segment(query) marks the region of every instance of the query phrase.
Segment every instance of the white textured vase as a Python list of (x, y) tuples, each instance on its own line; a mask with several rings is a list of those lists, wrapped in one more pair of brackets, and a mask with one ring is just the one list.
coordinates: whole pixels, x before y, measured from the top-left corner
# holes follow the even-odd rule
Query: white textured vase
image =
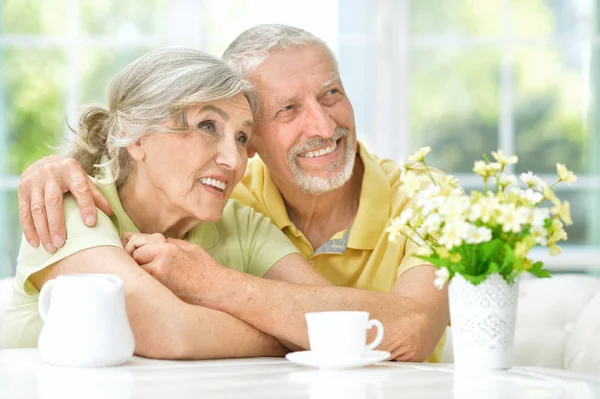
[(518, 281), (511, 285), (507, 284), (500, 274), (495, 273), (490, 275), (481, 284), (473, 285), (457, 273), (449, 284), (449, 299), (453, 349), (455, 368), (459, 370), (479, 371), (510, 368), (513, 363), (513, 346), (517, 303), (518, 299)]

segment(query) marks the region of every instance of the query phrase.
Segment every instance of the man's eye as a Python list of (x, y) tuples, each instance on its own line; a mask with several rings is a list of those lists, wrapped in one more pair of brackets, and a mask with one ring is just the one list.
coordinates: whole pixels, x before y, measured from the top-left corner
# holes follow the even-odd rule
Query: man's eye
[(337, 89), (332, 89), (328, 91), (327, 94), (330, 95), (331, 95), (339, 93), (339, 90)]
[(293, 107), (292, 105), (288, 105), (284, 107), (280, 110), (283, 111), (288, 111), (294, 108)]
[(209, 132), (214, 132), (216, 131), (216, 127), (214, 122), (212, 121), (205, 121), (198, 124), (198, 128)]

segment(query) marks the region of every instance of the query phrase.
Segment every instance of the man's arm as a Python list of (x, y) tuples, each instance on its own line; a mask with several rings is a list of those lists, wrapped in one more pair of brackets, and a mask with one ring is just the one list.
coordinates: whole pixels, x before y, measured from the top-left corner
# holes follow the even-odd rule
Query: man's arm
[(86, 225), (90, 227), (96, 225), (97, 215), (96, 206), (108, 215), (113, 214), (109, 203), (91, 181), (83, 168), (76, 160), (55, 155), (42, 158), (26, 169), (22, 175), (18, 190), (19, 206), (19, 217), (26, 240), (34, 247), (38, 247), (40, 240), (46, 252), (53, 253), (65, 243), (67, 234), (64, 219), (63, 194), (70, 191), (75, 198), (81, 210), (81, 216)]
[[(305, 316), (306, 312), (340, 310), (364, 310), (384, 323), (385, 329), (384, 340), (380, 348), (390, 351), (394, 359), (408, 361), (424, 361), (432, 353), (448, 322), (447, 291), (437, 291), (433, 284), (434, 268), (430, 266), (415, 267), (402, 274), (391, 293), (379, 293), (344, 287), (334, 287), (310, 267), (309, 263), (299, 254), (288, 255), (277, 262), (263, 279), (222, 267), (211, 260), (203, 250), (196, 245), (178, 240), (167, 239), (166, 243), (142, 244), (128, 244), (126, 249), (141, 266), (178, 296), (186, 301), (226, 312), (271, 335), (293, 348), (309, 348)], [(274, 278), (283, 281), (268, 280)]]
[[(408, 270), (399, 277), (391, 293), (379, 293), (351, 288), (298, 285), (286, 283), (285, 274), (282, 281), (262, 280), (239, 274), (230, 273), (229, 283), (214, 289), (215, 296), (205, 296), (199, 301), (207, 306), (229, 313), (282, 340), (291, 342), (304, 348), (308, 348), (308, 338), (304, 314), (308, 312), (336, 310), (359, 310), (368, 311), (371, 317), (379, 319), (385, 326), (384, 340), (380, 348), (391, 352), (392, 359), (404, 361), (424, 361), (430, 356), (444, 332), (449, 320), (447, 290), (438, 291), (433, 284), (435, 277), (435, 267), (423, 265)], [(295, 279), (294, 283), (310, 284), (315, 283), (321, 285), (323, 277), (311, 269), (315, 276), (306, 273), (304, 282)], [(300, 269), (300, 264), (289, 267), (294, 260), (288, 259), (298, 255), (290, 255), (276, 264), (273, 268)], [(224, 300), (234, 296), (234, 300)]]
[(75, 253), (36, 273), (30, 277), (30, 281), (39, 289), (50, 279), (62, 274), (77, 273), (109, 273), (117, 275), (123, 280), (125, 289), (127, 314), (135, 337), (135, 353), (144, 357), (170, 359), (201, 359), (270, 356), (282, 356), (287, 352), (276, 339), (223, 312), (188, 304), (182, 301), (138, 266), (121, 248), (104, 246), (89, 249)]

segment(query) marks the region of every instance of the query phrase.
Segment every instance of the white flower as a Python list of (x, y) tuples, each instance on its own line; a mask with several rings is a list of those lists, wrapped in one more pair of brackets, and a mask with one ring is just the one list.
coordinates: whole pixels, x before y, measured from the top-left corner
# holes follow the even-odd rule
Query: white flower
[(522, 173), (520, 176), (520, 179), (531, 188), (537, 189), (538, 190), (542, 190), (542, 189), (545, 184), (545, 183), (542, 179), (535, 175), (530, 171), (526, 173)]
[(412, 197), (421, 187), (421, 183), (417, 174), (409, 170), (404, 176), (402, 180), (403, 183), (399, 190), (403, 191), (408, 197)]
[(544, 228), (546, 219), (550, 219), (550, 210), (547, 208), (534, 208), (530, 216), (530, 222), (533, 228), (534, 227)]
[(463, 196), (451, 196), (446, 198), (446, 201), (440, 206), (438, 211), (445, 221), (450, 222), (454, 220), (461, 219), (466, 213), (469, 207), (470, 203), (468, 198)]
[(501, 175), (499, 179), (498, 180), (498, 184), (502, 187), (506, 187), (513, 186), (517, 184), (517, 178), (513, 175)]
[(497, 198), (491, 194), (479, 200), (480, 209), (478, 219), (485, 223), (494, 222), (494, 217), (499, 212), (500, 204)]
[(533, 238), (535, 243), (539, 245), (546, 246), (548, 243), (547, 236), (547, 232), (545, 228), (541, 226), (533, 226), (531, 229), (531, 235)]
[(502, 169), (502, 164), (501, 164), (497, 162), (491, 162), (493, 163), (489, 163), (486, 168), (487, 168), (490, 173), (491, 174), (492, 174)]
[(445, 267), (441, 267), (435, 271), (436, 279), (435, 277), (434, 283), (435, 287), (439, 290), (442, 290), (445, 284), (448, 280), (450, 276), (449, 270)]
[(474, 163), (473, 172), (474, 172), (479, 175), (485, 177), (489, 176), (488, 175), (487, 165), (485, 161), (479, 160)]
[(394, 218), (391, 223), (392, 224), (388, 227), (387, 227), (385, 231), (389, 233), (388, 241), (393, 242), (393, 243), (397, 242), (400, 237), (402, 233), (402, 229), (405, 225), (406, 224), (401, 221), (401, 218)]
[(443, 246), (450, 250), (461, 245), (463, 241), (463, 239), (467, 237), (468, 229), (469, 224), (465, 222), (461, 221), (455, 221), (453, 222), (447, 222), (444, 226), (441, 233), (438, 243)]
[(503, 232), (509, 232), (520, 233), (523, 225), (527, 224), (529, 217), (530, 209), (525, 207), (516, 207), (511, 204), (509, 205), (504, 205), (500, 206), (500, 214), (498, 217), (498, 222), (502, 224), (502, 228)]
[(492, 230), (486, 227), (477, 227), (473, 225), (469, 225), (468, 235), (465, 241), (469, 244), (479, 244), (483, 242), (489, 242), (492, 238)]
[(407, 208), (402, 212), (400, 216), (399, 223), (402, 225), (407, 225), (413, 217), (414, 216), (414, 212), (411, 208)]
[(529, 188), (525, 190), (519, 190), (519, 196), (524, 200), (533, 205), (535, 205), (539, 203), (543, 200), (543, 196), (541, 193), (530, 188)]
[(576, 175), (572, 172), (568, 170), (564, 164), (558, 163), (556, 165), (558, 175), (560, 180), (565, 182), (569, 184), (569, 185), (576, 181), (577, 179)]
[(438, 209), (445, 201), (447, 197), (440, 196), (436, 197), (435, 197), (424, 200), (420, 203), (422, 206), (422, 211), (421, 211), (423, 215), (427, 215), (432, 213)]
[(514, 155), (512, 156), (508, 156), (508, 157), (504, 155), (503, 150), (499, 150), (496, 152), (492, 151), (491, 154), (497, 162), (504, 165), (511, 164), (516, 164), (518, 161), (518, 157)]
[(422, 226), (427, 234), (431, 235), (435, 235), (439, 230), (442, 222), (442, 219), (439, 214), (435, 213), (430, 213), (426, 218)]
[(419, 247), (416, 251), (416, 255), (421, 256), (427, 257), (432, 255), (433, 254), (433, 250), (430, 247), (426, 246), (421, 246), (423, 247)]
[(418, 162), (422, 162), (427, 154), (431, 151), (431, 147), (426, 146), (421, 148), (416, 152), (412, 155), (408, 157), (409, 161)]

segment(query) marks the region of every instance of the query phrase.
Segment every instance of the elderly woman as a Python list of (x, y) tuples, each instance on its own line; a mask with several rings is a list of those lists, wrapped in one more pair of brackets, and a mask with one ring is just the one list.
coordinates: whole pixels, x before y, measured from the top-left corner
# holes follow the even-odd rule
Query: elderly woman
[(192, 243), (185, 250), (197, 252), (195, 258), (261, 277), (279, 262), (294, 263), (300, 269), (310, 267), (284, 235), (263, 216), (228, 198), (244, 174), (247, 163), (247, 144), (252, 132), (256, 99), (252, 86), (218, 60), (194, 50), (169, 48), (152, 51), (126, 67), (111, 83), (108, 109), (90, 106), (80, 119), (73, 157), (81, 163), (102, 193), (108, 198), (114, 213), (111, 217), (101, 214), (95, 227), (89, 228), (81, 221), (74, 198), (65, 199), (65, 217), (69, 240), (52, 255), (23, 241), (20, 250), (12, 304), (4, 319), (1, 347), (36, 347), (42, 323), (37, 308), (38, 292), (48, 280), (62, 274), (77, 273), (113, 273), (124, 281), (127, 311), (136, 342), (137, 355), (161, 358), (205, 358), (280, 355), (286, 351), (276, 339), (225, 313), (184, 302), (140, 267), (136, 261), (148, 256), (143, 250), (147, 242), (177, 239)]

